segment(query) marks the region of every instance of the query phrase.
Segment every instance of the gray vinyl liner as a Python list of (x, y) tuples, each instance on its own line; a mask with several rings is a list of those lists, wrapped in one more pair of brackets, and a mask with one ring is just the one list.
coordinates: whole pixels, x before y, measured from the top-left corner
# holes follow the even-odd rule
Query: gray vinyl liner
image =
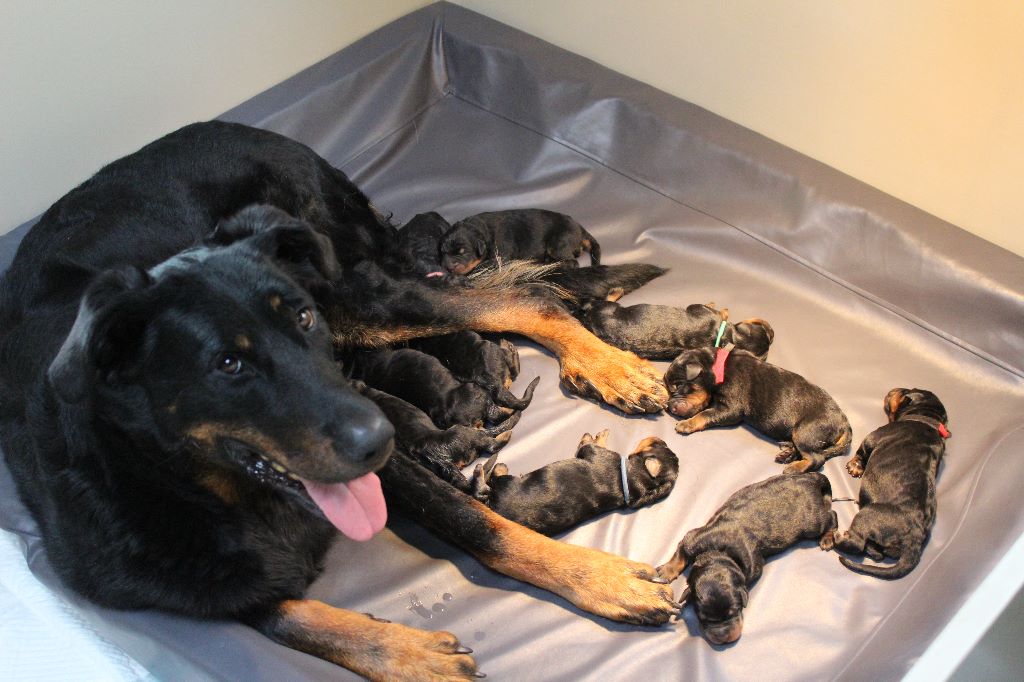
[[(1021, 505), (1024, 389), (1024, 259), (720, 117), (462, 8), (442, 3), (414, 12), (234, 109), (223, 117), (275, 130), (307, 143), (351, 176), (398, 223), (429, 209), (453, 220), (480, 211), (535, 205), (571, 213), (599, 239), (607, 263), (651, 262), (672, 268), (669, 274), (622, 301), (683, 305), (711, 301), (730, 308), (733, 318), (765, 317), (777, 331), (770, 361), (802, 374), (832, 393), (852, 421), (855, 444), (884, 421), (881, 397), (894, 386), (931, 388), (946, 402), (952, 435), (939, 479), (939, 516), (920, 566), (903, 581), (885, 582), (852, 574), (810, 541), (769, 561), (750, 598), (742, 640), (718, 650), (701, 639), (690, 610), (678, 625), (652, 629), (622, 625), (584, 614), (557, 597), (501, 576), (402, 517), (367, 544), (339, 539), (309, 596), (418, 627), (450, 630), (475, 650), (479, 666), (493, 679), (569, 680), (590, 679), (892, 679), (904, 674), (1024, 529)], [(523, 360), (517, 391), (539, 373), (543, 381), (502, 458), (516, 474), (571, 455), (581, 434), (611, 428), (610, 445), (623, 452), (648, 435), (662, 436), (681, 458), (680, 480), (670, 498), (645, 510), (607, 515), (565, 534), (562, 539), (654, 563), (666, 560), (685, 531), (702, 523), (732, 491), (776, 473), (775, 444), (743, 426), (678, 437), (670, 417), (629, 417), (568, 395), (557, 384), (557, 361), (536, 346), (516, 338)], [(194, 621), (158, 613), (108, 611), (79, 602), (91, 623), (162, 679), (352, 679), (351, 673), (279, 646), (239, 624)], [(31, 569), (58, 590), (35, 533), (4, 468), (0, 473), (0, 525), (23, 536)], [(838, 498), (857, 494), (842, 457), (824, 466)], [(0, 238), (0, 268), (6, 267), (26, 226)], [(856, 506), (836, 502), (841, 527), (847, 527)]]

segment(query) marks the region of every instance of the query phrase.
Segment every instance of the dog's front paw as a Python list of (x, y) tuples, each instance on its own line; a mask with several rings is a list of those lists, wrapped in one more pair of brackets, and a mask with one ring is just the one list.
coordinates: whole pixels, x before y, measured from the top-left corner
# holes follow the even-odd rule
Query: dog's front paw
[(849, 460), (846, 465), (846, 469), (851, 476), (855, 478), (860, 478), (864, 472), (864, 467), (859, 457), (854, 457)]
[(836, 539), (836, 534), (838, 531), (830, 530), (822, 535), (819, 541), (819, 546), (822, 551), (830, 551), (835, 547)]
[(593, 348), (594, 353), (568, 354), (561, 356), (561, 380), (573, 392), (589, 398), (602, 401), (627, 413), (656, 413), (664, 408), (668, 399), (668, 393), (660, 376), (652, 364), (631, 353), (601, 343)]
[(781, 442), (779, 451), (775, 459), (776, 462), (782, 464), (787, 464), (801, 457), (795, 446), (792, 442)]
[(685, 435), (705, 430), (707, 426), (707, 419), (699, 414), (690, 418), (679, 421), (675, 427), (675, 431), (680, 434)]

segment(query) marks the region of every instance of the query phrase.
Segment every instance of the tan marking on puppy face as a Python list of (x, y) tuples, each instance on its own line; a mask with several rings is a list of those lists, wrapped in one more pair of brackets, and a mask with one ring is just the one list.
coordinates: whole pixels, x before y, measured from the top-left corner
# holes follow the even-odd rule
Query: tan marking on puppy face
[(272, 310), (277, 311), (283, 303), (281, 296), (275, 294), (275, 295), (270, 296), (269, 301)]
[(237, 334), (234, 340), (237, 348), (244, 351), (247, 351), (251, 349), (252, 345), (251, 341), (247, 335), (241, 334)]
[(669, 399), (668, 409), (670, 413), (683, 418), (688, 418), (704, 410), (710, 404), (711, 396), (703, 387), (696, 386), (691, 388), (687, 394), (679, 396), (675, 394)]
[(178, 407), (177, 403), (176, 402), (169, 405), (166, 409), (166, 411), (170, 414), (176, 414)]

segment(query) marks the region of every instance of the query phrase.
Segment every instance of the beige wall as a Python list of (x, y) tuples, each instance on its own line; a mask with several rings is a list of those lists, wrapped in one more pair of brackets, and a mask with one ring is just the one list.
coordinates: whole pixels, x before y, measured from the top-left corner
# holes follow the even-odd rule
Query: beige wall
[(456, 0), (459, 4), (509, 24), (700, 105), (826, 163), (1024, 256), (1024, 2), (1013, 0), (632, 0)]
[(110, 161), (187, 122), (211, 118), (409, 11), (428, 4), (427, 0), (177, 0), (162, 2), (131, 0), (0, 0), (0, 234), (43, 211), (58, 197)]
[[(462, 5), (499, 19), (710, 109), (1024, 255), (1024, 31), (1024, 2), (917, 0), (770, 0), (458, 0)], [(62, 193), (111, 160), (184, 123), (214, 116), (408, 11), (427, 4), (426, 0), (185, 0), (160, 3), (131, 0), (0, 0), (0, 233), (37, 214)]]

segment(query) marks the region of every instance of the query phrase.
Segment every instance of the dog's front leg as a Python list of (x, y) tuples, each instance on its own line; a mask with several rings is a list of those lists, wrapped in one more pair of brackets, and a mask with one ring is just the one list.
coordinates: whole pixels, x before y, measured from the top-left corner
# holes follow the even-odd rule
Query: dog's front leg
[(400, 453), (395, 453), (380, 473), (389, 500), (410, 511), (430, 529), (475, 555), (482, 563), (499, 572), (558, 594), (585, 611), (614, 620), (645, 625), (656, 625), (666, 622), (680, 607), (673, 602), (671, 589), (658, 578), (651, 566), (597, 550), (572, 545), (554, 540), (506, 519), (471, 497), (460, 492)]
[[(498, 285), (475, 288), (429, 286), (417, 281), (390, 277), (375, 269), (365, 273), (357, 268), (338, 284), (327, 307), (337, 344), (344, 346), (381, 346), (420, 337), (438, 335), (468, 329), (483, 332), (509, 332), (524, 335), (551, 350), (559, 358), (561, 381), (574, 393), (603, 401), (628, 413), (659, 412), (667, 402), (668, 395), (660, 374), (652, 364), (631, 353), (611, 346), (597, 338), (556, 301), (528, 286)], [(367, 288), (372, 290), (372, 300), (367, 300)]]
[(480, 676), (470, 650), (462, 646), (454, 635), (445, 631), (430, 632), (375, 618), (369, 615), (333, 607), (315, 600), (284, 600), (271, 613), (250, 619), (250, 624), (278, 643), (340, 665), (368, 679), (378, 681), (450, 680), (468, 681)]

